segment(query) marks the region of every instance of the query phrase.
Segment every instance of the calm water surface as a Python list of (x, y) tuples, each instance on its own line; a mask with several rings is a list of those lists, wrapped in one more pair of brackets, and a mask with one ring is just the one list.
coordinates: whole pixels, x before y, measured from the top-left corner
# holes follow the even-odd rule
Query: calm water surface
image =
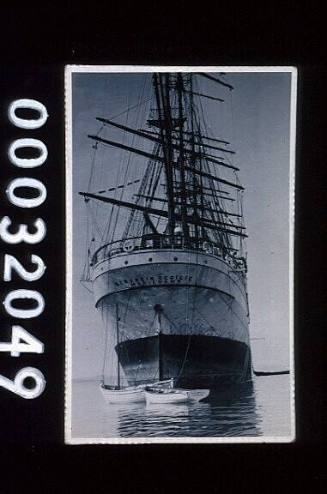
[(72, 438), (145, 437), (217, 437), (240, 436), (290, 436), (290, 406), (289, 375), (258, 377), (253, 381), (253, 385), (244, 385), (223, 390), (210, 397), (209, 401), (197, 403), (172, 405), (138, 404), (123, 405), (105, 404), (99, 386), (99, 381), (73, 381), (72, 421)]

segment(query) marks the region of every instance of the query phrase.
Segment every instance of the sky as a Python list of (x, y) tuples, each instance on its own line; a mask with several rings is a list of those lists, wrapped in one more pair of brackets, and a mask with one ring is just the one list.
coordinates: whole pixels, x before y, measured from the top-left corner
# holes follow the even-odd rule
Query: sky
[[(248, 288), (250, 311), (250, 335), (254, 369), (259, 370), (277, 370), (289, 368), (289, 264), (290, 114), (291, 74), (287, 72), (254, 72), (250, 73), (228, 73), (223, 78), (235, 88), (232, 92), (206, 79), (199, 80), (201, 92), (225, 99), (224, 103), (207, 103), (204, 109), (212, 134), (231, 142), (236, 154), (233, 161), (240, 169), (239, 178), (245, 188), (243, 210), (247, 229), (248, 277)], [(101, 126), (94, 117), (114, 118), (118, 122), (129, 125), (143, 126), (150, 103), (146, 101), (138, 108), (119, 116), (125, 110), (148, 98), (151, 85), (151, 73), (72, 73), (73, 202), (73, 376), (79, 379), (101, 375), (104, 346), (104, 329), (100, 315), (95, 308), (92, 294), (79, 282), (85, 261), (86, 229), (86, 212), (84, 202), (77, 192), (88, 190), (88, 186), (94, 150), (87, 134), (96, 134)], [(121, 160), (121, 153), (114, 148), (109, 148), (110, 152), (102, 155), (100, 149), (101, 185), (114, 186), (121, 182), (124, 165)], [(144, 164), (141, 159), (133, 161), (129, 176), (131, 180), (141, 177)], [(117, 141), (118, 134), (110, 129), (112, 139)]]

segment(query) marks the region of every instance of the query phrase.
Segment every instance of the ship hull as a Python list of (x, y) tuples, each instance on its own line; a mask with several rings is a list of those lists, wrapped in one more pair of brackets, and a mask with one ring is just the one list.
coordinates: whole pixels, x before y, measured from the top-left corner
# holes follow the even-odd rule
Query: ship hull
[(225, 383), (242, 382), (251, 378), (251, 363), (249, 347), (245, 344), (237, 341), (219, 337), (200, 335), (167, 335), (163, 335), (137, 339), (123, 342), (116, 346), (116, 351), (129, 383), (152, 382), (155, 375), (159, 378), (159, 351), (160, 353), (160, 367), (161, 379), (175, 378), (175, 386), (187, 388), (218, 388)]
[[(94, 287), (96, 306), (101, 310), (107, 331), (108, 346), (115, 349), (126, 379), (126, 384), (132, 385), (164, 379), (175, 378), (178, 386), (192, 388), (215, 388), (226, 382), (239, 382), (251, 378), (251, 359), (249, 342), (247, 294), (244, 274), (233, 271), (227, 262), (204, 253), (169, 251), (152, 251), (124, 254), (98, 264), (94, 271)], [(159, 332), (155, 310), (159, 305), (161, 309), (161, 323)], [(119, 343), (117, 346), (117, 328), (119, 333)], [(110, 376), (104, 376), (104, 380), (110, 381)], [(110, 369), (110, 361), (105, 367)]]

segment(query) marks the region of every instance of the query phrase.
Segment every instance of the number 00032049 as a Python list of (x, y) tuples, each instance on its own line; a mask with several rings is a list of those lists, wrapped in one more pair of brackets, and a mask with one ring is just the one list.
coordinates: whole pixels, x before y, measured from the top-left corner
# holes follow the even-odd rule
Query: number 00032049
[[(42, 258), (32, 253), (24, 251), (24, 244), (39, 244), (46, 236), (46, 225), (42, 218), (32, 218), (29, 224), (14, 224), (10, 217), (4, 215), (0, 222), (0, 239), (9, 246), (15, 244), (22, 244), (23, 257), (30, 256), (30, 263), (35, 266), (30, 270), (23, 266), (24, 261), (8, 253), (4, 253), (2, 278), (5, 283), (11, 283), (13, 271), (25, 282), (31, 283), (40, 279), (45, 274), (46, 266)], [(5, 192), (9, 201), (12, 206), (31, 210), (42, 205), (47, 198), (47, 188), (39, 179), (28, 177), (20, 176), (12, 179)], [(42, 294), (35, 290), (24, 288), (9, 291), (5, 296), (3, 301), (3, 309), (8, 316), (20, 320), (36, 318), (41, 315), (45, 307), (45, 302)], [(9, 161), (19, 170), (39, 167), (46, 162), (48, 154), (46, 146), (41, 140), (27, 137), (26, 138), (16, 139), (9, 145), (8, 152)], [(42, 127), (48, 119), (47, 108), (41, 103), (32, 99), (19, 99), (11, 103), (8, 110), (8, 118), (14, 126), (29, 131)], [(40, 370), (34, 367), (24, 367), (17, 372), (15, 378), (12, 380), (0, 374), (0, 386), (26, 399), (32, 399), (38, 397), (44, 390), (46, 383), (44, 376)], [(18, 357), (23, 353), (34, 353), (43, 354), (45, 345), (37, 338), (20, 325), (12, 324), (11, 341), (6, 342), (0, 341), (0, 352), (7, 352), (13, 357)], [(27, 299), (33, 301), (33, 308), (17, 308), (17, 301), (26, 301)], [(36, 112), (37, 118), (33, 119), (20, 116), (22, 110)], [(21, 157), (29, 149), (33, 149), (35, 157)], [(28, 196), (22, 195), (22, 190), (28, 190), (32, 193)]]

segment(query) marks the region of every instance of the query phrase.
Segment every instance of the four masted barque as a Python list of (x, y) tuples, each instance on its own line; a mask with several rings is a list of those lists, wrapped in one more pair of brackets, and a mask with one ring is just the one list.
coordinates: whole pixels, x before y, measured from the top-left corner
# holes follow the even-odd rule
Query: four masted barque
[[(96, 307), (102, 311), (107, 333), (106, 340), (115, 350), (126, 384), (131, 386), (172, 379), (178, 387), (193, 388), (214, 388), (226, 382), (240, 382), (251, 378), (251, 356), (249, 340), (249, 314), (246, 281), (247, 268), (244, 241), (246, 234), (243, 220), (242, 199), (243, 188), (237, 177), (237, 168), (233, 162), (234, 151), (230, 147), (230, 143), (210, 134), (204, 118), (202, 99), (209, 99), (218, 105), (223, 104), (223, 98), (201, 92), (201, 80), (211, 81), (207, 85), (227, 93), (234, 88), (226, 82), (223, 74), (191, 73), (155, 73), (147, 75), (152, 79), (153, 97), (151, 111), (142, 127), (134, 128), (101, 116), (97, 117), (107, 131), (113, 129), (145, 142), (148, 147), (131, 145), (104, 137), (101, 128), (97, 135), (89, 135), (96, 148), (115, 148), (130, 156), (142, 156), (145, 172), (138, 180), (131, 181), (127, 175), (121, 187), (139, 187), (133, 190), (133, 201), (109, 193), (116, 188), (107, 183), (101, 191), (80, 192), (88, 206), (96, 204), (106, 208), (108, 216), (122, 207), (130, 213), (118, 240), (108, 234), (98, 238), (95, 249), (94, 234), (88, 250), (88, 279), (92, 281)], [(110, 152), (105, 166), (110, 167)]]

